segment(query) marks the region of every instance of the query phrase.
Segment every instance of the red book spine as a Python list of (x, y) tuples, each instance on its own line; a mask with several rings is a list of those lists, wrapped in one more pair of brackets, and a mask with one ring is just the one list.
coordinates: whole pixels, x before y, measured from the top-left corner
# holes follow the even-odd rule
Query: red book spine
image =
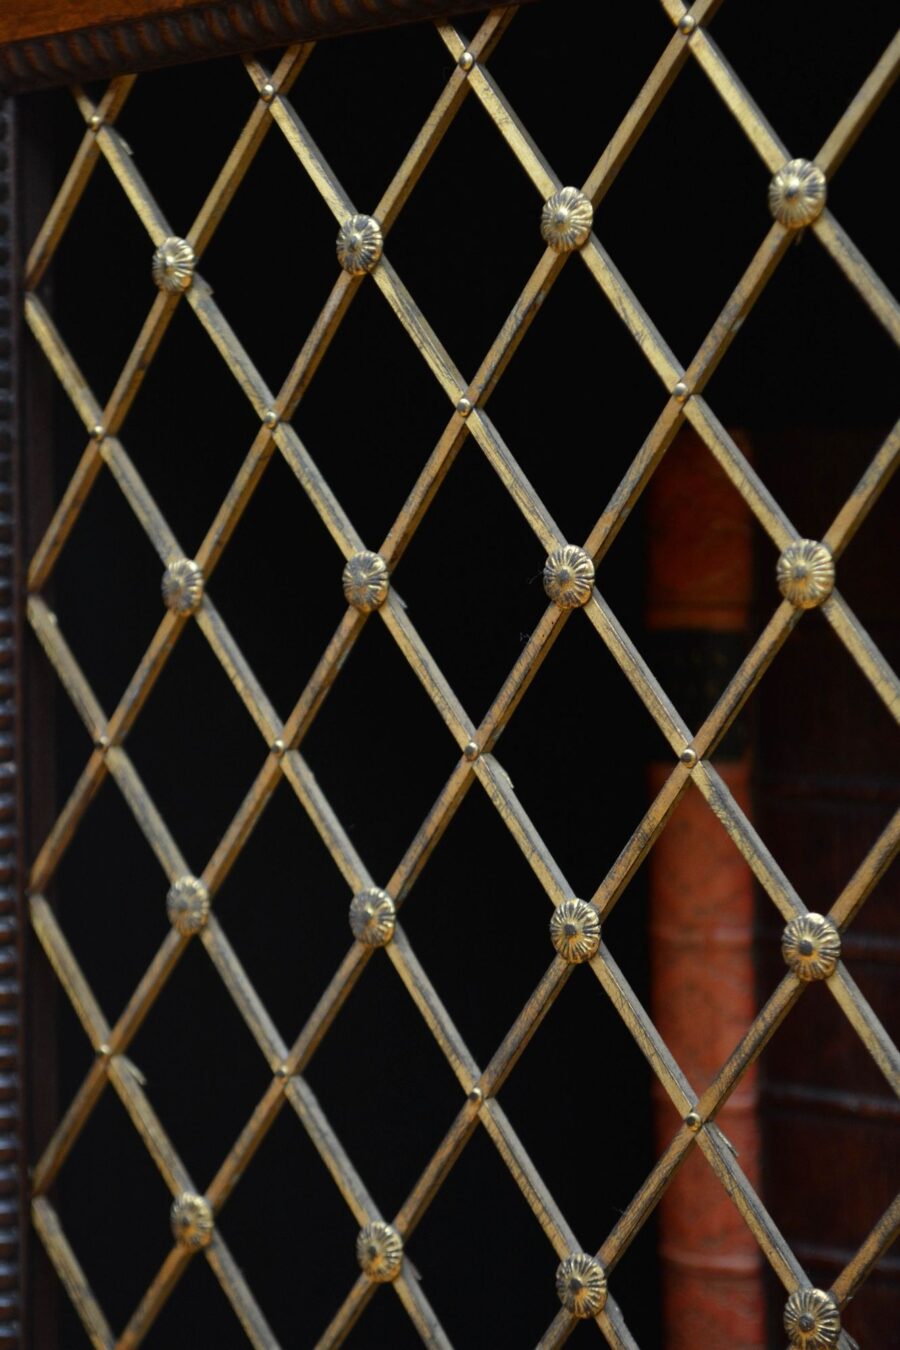
[[(756, 1012), (753, 942), (754, 892), (750, 871), (697, 791), (689, 788), (652, 851), (649, 858), (652, 1009), (655, 1022), (699, 1096), (737, 1043)], [(663, 460), (648, 490), (648, 558), (647, 617), (652, 665), (690, 727), (696, 729), (738, 666), (744, 648), (752, 590), (752, 535), (747, 509), (698, 438), (685, 429)], [(701, 1155), (694, 1150), (670, 1186), (659, 1209), (666, 1350), (727, 1343), (748, 1350), (765, 1350), (765, 1304), (761, 1258), (755, 1241)], [(717, 1119), (752, 1182), (757, 1185), (760, 1155), (756, 1075), (748, 1072)], [(716, 766), (743, 809), (750, 815), (750, 754), (734, 732), (716, 755)], [(659, 1149), (667, 1146), (678, 1124), (668, 1099), (659, 1094), (655, 1105)], [(650, 765), (650, 789), (655, 795), (673, 767), (671, 762)]]

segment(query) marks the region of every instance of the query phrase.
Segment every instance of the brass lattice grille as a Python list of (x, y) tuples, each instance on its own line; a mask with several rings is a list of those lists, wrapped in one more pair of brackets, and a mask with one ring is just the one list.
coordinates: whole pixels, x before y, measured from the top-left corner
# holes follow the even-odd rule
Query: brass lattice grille
[[(29, 567), (28, 619), (93, 739), (94, 751), (30, 870), (33, 925), (97, 1056), (34, 1171), (34, 1222), (95, 1346), (139, 1345), (192, 1256), (202, 1250), (253, 1345), (277, 1344), (265, 1316), (213, 1222), (284, 1103), (291, 1104), (362, 1230), (360, 1274), (320, 1339), (321, 1346), (340, 1344), (383, 1280), (389, 1280), (425, 1343), (449, 1345), (421, 1285), (404, 1267), (401, 1250), (479, 1124), (486, 1130), (561, 1262), (582, 1254), (542, 1347), (562, 1345), (581, 1316), (592, 1316), (610, 1346), (635, 1345), (615, 1299), (615, 1268), (692, 1147), (700, 1149), (790, 1295), (811, 1284), (714, 1123), (717, 1113), (814, 976), (820, 976), (893, 1090), (900, 1091), (900, 1055), (839, 957), (839, 939), (891, 861), (900, 840), (900, 813), (892, 819), (822, 920), (805, 921), (806, 907), (734, 799), (709, 758), (808, 606), (816, 605), (887, 707), (897, 715), (897, 679), (832, 582), (832, 569), (888, 481), (900, 448), (900, 425), (893, 430), (818, 545), (809, 549), (704, 398), (703, 390), (800, 228), (807, 226), (899, 346), (900, 309), (823, 203), (823, 191), (900, 69), (900, 35), (891, 44), (809, 166), (794, 162), (703, 26), (718, 4), (663, 0), (674, 30), (640, 93), (579, 191), (562, 186), (491, 76), (487, 63), (515, 11), (492, 12), (469, 46), (450, 23), (436, 28), (449, 56), (447, 85), (372, 215), (359, 216), (288, 99), (313, 48), (294, 47), (271, 72), (256, 58), (244, 62), (259, 99), (194, 223), (181, 241), (158, 206), (115, 125), (135, 79), (116, 78), (98, 103), (76, 89), (85, 136), (26, 263), (26, 320), (89, 434), (88, 444)], [(596, 586), (594, 575), (684, 419), (695, 429), (781, 554), (783, 598), (703, 725), (689, 729)], [(699, 1100), (598, 932), (693, 782), (786, 922), (792, 965)], [(698, 64), (772, 176), (773, 223), (693, 360), (682, 368), (591, 230), (592, 215), (686, 62)], [(616, 660), (670, 746), (676, 764), (662, 789), (587, 905), (575, 895), (491, 751), (563, 628), (578, 607)], [(587, 963), (684, 1122), (591, 1261), (524, 1149), (497, 1096), (575, 966)], [(572, 548), (487, 414), (488, 401), (551, 286), (575, 252), (642, 350), (666, 393), (657, 421), (582, 547)], [(388, 260), (391, 228), (464, 100), (479, 102), (546, 206), (543, 219), (548, 245), (472, 381), (465, 380)], [(477, 779), (554, 905), (557, 955), (486, 1066), (477, 1064), (395, 918), (463, 798)], [(388, 582), (470, 434), (537, 538), (551, 601), (479, 726), (473, 724)], [(448, 399), (449, 421), (377, 553), (371, 555), (290, 422), (360, 285), (376, 285)], [(418, 677), (458, 747), (458, 764), (381, 892), (303, 760), (302, 741), (366, 623), (381, 621)], [(305, 1070), (369, 959), (390, 961), (451, 1067), (463, 1094), (459, 1113), (397, 1214), (381, 1215), (305, 1080)], [(195, 269), (264, 138), (274, 128), (282, 135), (341, 227), (342, 269), (281, 390), (270, 390)], [(215, 897), (282, 777), (290, 784), (354, 896), (354, 940), (294, 1043), (286, 1046), (215, 916)], [(346, 613), (284, 724), (213, 603), (215, 568), (275, 451), (284, 457), (345, 558)], [(271, 1084), (230, 1152), (202, 1193), (170, 1142), (125, 1054), (188, 942), (202, 943), (273, 1074)], [(184, 627), (195, 621), (243, 701), (268, 750), (264, 764), (202, 872), (195, 878), (123, 745)], [(260, 428), (194, 559), (187, 558), (119, 438), (130, 409), (179, 303), (189, 305), (253, 408)], [(107, 774), (115, 780), (169, 881), (172, 928), (115, 1024), (108, 1023), (44, 894), (74, 833)], [(176, 1242), (124, 1330), (114, 1334), (47, 1195), (109, 1080), (173, 1195)], [(84, 502), (104, 467), (109, 469), (165, 567), (167, 611), (113, 713), (101, 707), (41, 592), (53, 574)], [(157, 250), (160, 291), (105, 407), (93, 395), (37, 290), (100, 157), (107, 162)], [(881, 1218), (817, 1310), (800, 1314), (835, 1324), (830, 1344), (851, 1345), (833, 1316), (849, 1301), (899, 1230), (900, 1198)]]

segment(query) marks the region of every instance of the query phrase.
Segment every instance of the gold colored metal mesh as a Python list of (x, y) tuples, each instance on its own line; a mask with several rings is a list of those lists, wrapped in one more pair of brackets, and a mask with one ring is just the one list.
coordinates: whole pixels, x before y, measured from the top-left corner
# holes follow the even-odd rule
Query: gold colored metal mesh
[[(283, 725), (215, 605), (215, 568), (273, 455), (283, 456), (346, 559), (365, 546), (290, 421), (360, 286), (377, 287), (447, 398), (447, 424), (378, 551), (394, 572), (466, 438), (472, 437), (534, 533), (536, 563), (568, 539), (521, 470), (488, 413), (489, 400), (545, 295), (566, 265), (584, 265), (662, 382), (659, 417), (584, 544), (602, 579), (602, 561), (684, 419), (690, 423), (773, 542), (773, 557), (799, 535), (704, 398), (703, 390), (793, 240), (788, 228), (773, 222), (695, 357), (683, 368), (594, 234), (575, 256), (546, 249), (472, 380), (465, 380), (390, 263), (390, 230), (464, 99), (476, 101), (536, 189), (535, 206), (562, 187), (490, 74), (489, 57), (515, 15), (508, 9), (489, 15), (469, 48), (451, 23), (436, 26), (448, 58), (447, 84), (373, 213), (385, 230), (385, 255), (369, 276), (340, 273), (281, 390), (269, 390), (202, 279), (202, 256), (267, 133), (283, 136), (340, 225), (357, 210), (312, 141), (289, 98), (312, 48), (296, 46), (270, 71), (251, 57), (244, 66), (260, 97), (187, 236), (200, 267), (186, 293), (157, 295), (105, 407), (95, 398), (36, 291), (95, 168), (105, 158), (155, 247), (174, 234), (115, 126), (135, 79), (116, 78), (98, 103), (74, 90), (86, 126), (81, 144), (27, 262), (25, 312), (29, 326), (84, 425), (88, 443), (28, 569), (29, 621), (96, 746), (30, 870), (30, 914), (37, 935), (95, 1051), (95, 1060), (33, 1172), (33, 1221), (94, 1345), (129, 1349), (142, 1341), (195, 1251), (175, 1244), (124, 1329), (112, 1331), (46, 1194), (103, 1093), (112, 1086), (173, 1195), (197, 1191), (125, 1055), (189, 941), (201, 942), (272, 1072), (271, 1085), (202, 1191), (217, 1214), (285, 1103), (297, 1114), (359, 1226), (385, 1218), (407, 1241), (475, 1130), (485, 1129), (548, 1239), (547, 1281), (553, 1283), (556, 1261), (583, 1249), (500, 1106), (500, 1090), (574, 968), (556, 956), (486, 1066), (475, 1062), (399, 923), (383, 952), (352, 941), (337, 971), (324, 973), (320, 1000), (293, 1045), (285, 1045), (216, 918), (215, 897), (283, 775), (325, 843), (351, 894), (376, 884), (303, 760), (303, 740), (365, 623), (383, 623), (438, 710), (460, 759), (385, 887), (401, 909), (467, 791), (484, 791), (555, 906), (572, 897), (572, 889), (491, 751), (566, 623), (587, 621), (626, 675), (673, 750), (672, 773), (592, 897), (604, 920), (623, 895), (684, 792), (699, 791), (786, 922), (807, 909), (716, 771), (710, 757), (803, 613), (781, 601), (703, 725), (688, 728), (596, 587), (582, 617), (549, 604), (479, 726), (471, 721), (394, 592), (369, 616), (349, 607)], [(128, 757), (127, 736), (188, 623), (197, 623), (260, 733), (267, 757), (201, 875), (213, 903), (209, 922), (195, 938), (171, 929), (114, 1026), (108, 1023), (44, 894), (87, 808), (107, 774), (115, 780), (170, 884), (192, 871)], [(129, 457), (122, 433), (142, 379), (179, 304), (190, 306), (259, 419), (259, 430), (196, 555), (207, 586), (195, 615), (166, 612), (113, 712), (102, 709), (42, 594), (98, 475), (110, 471), (165, 567), (184, 553)], [(305, 1071), (368, 960), (390, 961), (459, 1082), (459, 1113), (397, 1214), (381, 1215), (306, 1082)], [(701, 1098), (694, 1092), (604, 941), (588, 966), (684, 1122), (611, 1231), (589, 1236), (608, 1275), (610, 1295), (595, 1324), (610, 1347), (635, 1346), (615, 1298), (617, 1265), (691, 1149), (702, 1152), (788, 1293), (810, 1282), (716, 1125), (716, 1114), (807, 987), (787, 972)], [(696, 61), (764, 164), (759, 191), (791, 156), (704, 28), (717, 0), (697, 0), (689, 14), (678, 0), (663, 0), (674, 29), (651, 73), (582, 186), (596, 209), (687, 61)], [(827, 208), (808, 228), (899, 346), (900, 308)], [(900, 69), (898, 34), (824, 143), (815, 160), (831, 178)], [(900, 1053), (841, 962), (826, 985), (894, 1092), (900, 1092)], [(826, 620), (888, 708), (898, 715), (897, 679), (837, 589), (821, 607)], [(896, 426), (823, 539), (838, 561), (898, 463), (900, 429)], [(253, 1346), (274, 1347), (276, 1339), (219, 1231), (202, 1250)], [(889, 864), (900, 842), (898, 813), (828, 911), (839, 930), (846, 929)], [(900, 1198), (881, 1218), (831, 1288), (840, 1308), (851, 1299), (900, 1228)], [(419, 1281), (402, 1269), (392, 1288), (426, 1344), (449, 1345)], [(360, 1274), (320, 1337), (321, 1347), (340, 1345), (379, 1286)], [(539, 1341), (546, 1350), (564, 1343), (577, 1323), (563, 1308)]]

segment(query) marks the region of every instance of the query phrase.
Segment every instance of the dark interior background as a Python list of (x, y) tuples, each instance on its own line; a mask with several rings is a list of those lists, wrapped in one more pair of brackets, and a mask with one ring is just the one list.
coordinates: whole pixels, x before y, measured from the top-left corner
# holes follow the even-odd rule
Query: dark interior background
[[(896, 349), (812, 237), (792, 249), (707, 390), (724, 424), (748, 431), (757, 466), (804, 535), (821, 535), (897, 415)], [(596, 232), (679, 358), (687, 365), (765, 233), (767, 173), (698, 67), (689, 62), (598, 212)], [(766, 796), (760, 827), (811, 907), (827, 908), (888, 816), (898, 783), (888, 715), (814, 615), (778, 659), (745, 719)], [(571, 540), (585, 538), (660, 411), (666, 392), (585, 269), (568, 265), (490, 403), (495, 424)], [(660, 734), (591, 628), (574, 616), (504, 735), (496, 753), (578, 895), (592, 893), (645, 811), (647, 761), (667, 755)], [(649, 1069), (587, 972), (572, 978), (500, 1098), (584, 1247), (597, 1248), (653, 1164)], [(387, 253), (465, 376), (473, 375), (540, 254), (537, 196), (473, 96), (469, 97), (390, 234)], [(474, 443), (467, 443), (395, 576), (396, 591), (471, 715), (479, 721), (543, 609), (541, 550)], [(478, 1060), (485, 1064), (548, 963), (547, 898), (476, 784), (402, 911), (409, 938)], [(374, 285), (363, 284), (293, 423), (369, 547), (377, 548), (448, 419), (448, 404)], [(301, 749), (376, 880), (385, 884), (458, 758), (454, 743), (386, 631), (373, 617)], [(385, 1215), (397, 1210), (458, 1110), (459, 1088), (388, 961), (376, 955), (308, 1070), (314, 1092)], [(460, 1347), (532, 1345), (555, 1315), (554, 1256), (484, 1132), (478, 1130), (407, 1247), (449, 1337)], [(671, 28), (656, 0), (617, 6), (547, 0), (522, 9), (489, 66), (562, 181), (582, 183), (659, 55)], [(279, 387), (334, 281), (334, 220), (273, 128), (200, 265), (227, 317), (273, 390)], [(221, 922), (289, 1044), (348, 947), (347, 888), (289, 788), (282, 784), (215, 902)], [(341, 616), (340, 555), (287, 466), (274, 458), (209, 588), (280, 714), (286, 717)], [(312, 1346), (353, 1281), (355, 1224), (290, 1108), (285, 1109), (220, 1217), (221, 1228), (282, 1345)], [(192, 944), (130, 1050), (164, 1125), (202, 1191), (265, 1091), (269, 1071), (199, 944)], [(138, 769), (194, 871), (200, 873), (262, 763), (265, 747), (198, 630), (189, 626), (127, 743)], [(185, 303), (179, 310), (121, 433), (121, 438), (190, 557), (256, 434), (253, 412)], [(451, 70), (447, 50), (427, 25), (321, 44), (299, 79), (291, 99), (359, 210), (372, 211)], [(711, 30), (793, 154), (812, 157), (893, 34), (896, 7), (879, 0), (854, 25), (821, 22), (821, 5), (791, 0), (771, 23), (731, 0)], [(167, 1191), (114, 1094), (108, 1091), (74, 1149), (55, 1193), (64, 1226), (114, 1328), (124, 1325), (170, 1246)], [(66, 854), (53, 892), (67, 937), (112, 1022), (165, 934), (165, 880), (114, 784), (106, 783)], [(107, 712), (112, 711), (159, 620), (160, 563), (111, 478), (101, 474), (48, 591), (64, 631)], [(153, 299), (148, 238), (105, 164), (99, 164), (42, 291), (96, 395), (105, 400)], [(141, 76), (118, 124), (175, 231), (185, 233), (254, 104), (253, 89), (238, 58)], [(898, 104), (894, 94), (828, 190), (837, 217), (887, 284), (897, 288), (896, 217), (878, 191)], [(56, 1050), (43, 1029), (52, 988), (35, 949), (34, 1157), (90, 1066), (90, 1049), (63, 996), (56, 999)], [(194, 1261), (145, 1343), (153, 1350), (241, 1345), (243, 1336), (205, 1261)], [(841, 587), (878, 642), (889, 648), (890, 535), (897, 494), (888, 490), (841, 566)], [(90, 753), (87, 734), (35, 654), (28, 734), (39, 762), (57, 737), (56, 802), (63, 803)], [(35, 196), (59, 184), (80, 137), (80, 115), (61, 91), (23, 101)], [(640, 1345), (662, 1344), (653, 1221), (615, 1271), (612, 1288)], [(614, 611), (644, 649), (642, 508), (637, 508), (603, 564), (598, 580)], [(85, 434), (61, 395), (52, 405), (53, 483), (31, 473), (33, 543), (84, 448)], [(645, 1003), (649, 998), (644, 875), (640, 872), (607, 927), (608, 943)], [(879, 933), (856, 976), (885, 1018), (896, 943), (882, 886), (871, 904)], [(419, 1344), (396, 1298), (379, 1292), (349, 1339), (354, 1348)], [(842, 1177), (783, 1178), (773, 1166), (792, 1238), (811, 1186), (832, 1187), (853, 1211), (858, 1188)], [(786, 1025), (763, 1071), (777, 1086), (821, 1038)], [(747, 647), (773, 608), (772, 544), (759, 532), (758, 611)], [(858, 1043), (838, 1026), (840, 1073), (871, 1078)], [(61, 1295), (59, 1345), (88, 1344)], [(864, 824), (838, 808), (853, 781), (866, 805)], [(763, 943), (777, 947), (778, 917), (761, 905)], [(35, 844), (48, 820), (47, 797), (33, 806)], [(32, 407), (51, 388), (35, 362)], [(859, 1240), (880, 1210), (858, 1207)], [(771, 1139), (785, 1127), (770, 1101)], [(39, 1264), (34, 1285), (50, 1317)], [(803, 830), (829, 847), (803, 847)]]

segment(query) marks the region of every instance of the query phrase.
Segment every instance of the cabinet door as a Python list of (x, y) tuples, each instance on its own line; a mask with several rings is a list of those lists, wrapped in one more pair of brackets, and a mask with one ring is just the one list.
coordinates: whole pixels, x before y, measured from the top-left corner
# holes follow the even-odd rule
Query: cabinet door
[[(772, 51), (736, 4), (667, 1), (617, 13), (577, 0), (483, 9), (417, 0), (128, 5), (69, 4), (47, 22), (30, 6), (8, 7), (0, 31), (10, 148), (6, 325), (22, 342), (1, 356), (1, 472), (15, 525), (7, 565), (9, 651), (23, 677), (8, 689), (5, 939), (9, 1018), (0, 1028), (10, 1114), (5, 1195), (9, 1346), (560, 1346), (572, 1335), (616, 1346), (717, 1342), (737, 1297), (753, 1306), (743, 1347), (882, 1341), (900, 1302), (888, 1249), (899, 1225), (893, 958), (887, 872), (898, 845), (894, 597), (886, 494), (900, 446), (894, 401), (900, 310), (880, 275), (893, 262), (891, 219), (863, 188), (881, 179), (900, 55), (890, 4), (873, 5), (852, 36), (785, 24)], [(759, 890), (754, 999), (706, 1082), (685, 1068), (689, 1042), (665, 1001), (703, 993), (714, 1020), (733, 1017), (717, 956), (737, 920), (728, 896), (673, 994), (651, 931), (648, 857), (695, 805)], [(758, 562), (751, 609), (716, 653), (696, 622), (660, 641), (646, 620), (647, 497), (690, 453), (739, 507)], [(736, 1158), (724, 1112), (761, 1061), (760, 1154)], [(724, 740), (739, 724), (756, 766), (756, 806), (729, 787)], [(689, 526), (712, 576), (731, 545), (705, 496)], [(669, 1295), (688, 1266), (706, 1273), (702, 1326)], [(668, 852), (690, 897), (714, 854)], [(26, 1333), (22, 1333), (19, 1204), (31, 1215)], [(718, 1216), (738, 1214), (744, 1247), (724, 1260)], [(27, 1087), (27, 1139), (17, 1135), (21, 1043)], [(18, 977), (29, 990), (21, 1042)]]

